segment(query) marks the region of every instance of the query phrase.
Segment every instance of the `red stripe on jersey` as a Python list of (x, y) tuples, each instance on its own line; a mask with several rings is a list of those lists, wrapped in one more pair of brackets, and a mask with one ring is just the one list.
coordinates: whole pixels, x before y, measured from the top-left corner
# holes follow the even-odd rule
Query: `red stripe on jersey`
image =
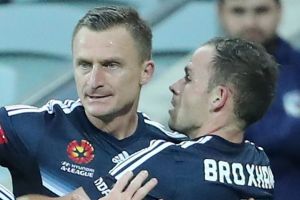
[(0, 144), (3, 144), (8, 142), (6, 136), (5, 138), (5, 133), (1, 126), (0, 127)]

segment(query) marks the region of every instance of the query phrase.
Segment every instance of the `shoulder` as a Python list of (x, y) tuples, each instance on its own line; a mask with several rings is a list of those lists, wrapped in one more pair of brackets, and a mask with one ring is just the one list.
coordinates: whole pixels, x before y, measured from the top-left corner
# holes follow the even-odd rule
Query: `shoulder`
[(257, 162), (262, 164), (269, 165), (269, 159), (263, 148), (250, 141), (246, 140), (244, 142), (245, 148), (245, 152), (248, 156), (248, 159), (253, 160)]
[(183, 134), (177, 132), (173, 132), (166, 129), (163, 125), (158, 122), (151, 120), (145, 113), (139, 112), (139, 114), (145, 125), (145, 129), (157, 138), (155, 139), (163, 139), (174, 142), (178, 142), (187, 139), (187, 137)]
[(57, 100), (50, 100), (44, 105), (40, 107), (38, 107), (27, 105), (12, 105), (3, 107), (5, 111), (6, 111), (8, 116), (25, 115), (23, 114), (36, 113), (36, 114), (43, 113), (52, 114), (56, 112), (62, 112), (66, 114), (68, 114), (72, 112), (76, 107), (81, 106), (82, 106), (81, 102), (79, 100), (73, 101), (75, 100), (67, 100), (63, 101)]
[(276, 51), (275, 56), (280, 64), (287, 65), (298, 66), (300, 63), (300, 50), (294, 47), (287, 41), (281, 38), (279, 38), (278, 41), (279, 41), (277, 50)]
[(48, 123), (51, 118), (56, 118), (59, 122), (63, 123), (65, 117), (81, 105), (80, 101), (75, 101), (67, 100), (63, 102), (56, 100), (51, 100), (44, 105), (40, 107), (31, 106), (27, 105), (13, 105), (2, 107), (0, 110), (0, 123), (3, 130), (10, 133), (15, 132), (22, 132), (25, 130), (31, 130), (32, 133), (37, 131), (32, 131), (32, 129), (37, 130), (44, 127), (45, 123)]
[(153, 162), (153, 158), (157, 158), (162, 154), (160, 153), (164, 151), (175, 145), (174, 143), (165, 141), (166, 140), (152, 140), (149, 146), (134, 153), (121, 162), (118, 163), (114, 168), (110, 170), (109, 174), (113, 176), (118, 180), (120, 178), (128, 171), (132, 171), (142, 166), (145, 167), (146, 162), (151, 169), (151, 167), (155, 167), (151, 162), (149, 166), (148, 160), (152, 160)]

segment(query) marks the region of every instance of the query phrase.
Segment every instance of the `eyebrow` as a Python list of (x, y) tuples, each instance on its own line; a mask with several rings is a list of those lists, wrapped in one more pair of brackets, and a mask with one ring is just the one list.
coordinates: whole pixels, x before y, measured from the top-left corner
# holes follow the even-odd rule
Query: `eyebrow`
[(122, 63), (122, 59), (121, 59), (117, 57), (113, 57), (105, 59), (98, 61), (98, 62), (102, 64), (107, 63)]
[[(105, 63), (112, 63), (110, 62), (122, 63), (123, 59), (122, 59), (118, 57), (112, 57), (108, 58), (97, 60), (97, 62), (102, 64)], [(78, 57), (76, 60), (76, 62), (92, 62), (91, 59), (82, 57)]]

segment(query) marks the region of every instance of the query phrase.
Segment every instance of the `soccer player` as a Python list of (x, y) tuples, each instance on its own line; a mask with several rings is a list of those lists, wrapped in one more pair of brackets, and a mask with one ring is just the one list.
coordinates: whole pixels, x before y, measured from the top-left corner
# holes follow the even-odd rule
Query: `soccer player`
[[(256, 143), (256, 144), (264, 147), (265, 151), (270, 159), (271, 167), (274, 173), (276, 184), (274, 195), (274, 200), (291, 200), (299, 198), (300, 194), (299, 186), (300, 184), (300, 158), (299, 153), (300, 147), (299, 143), (300, 139), (299, 131), (300, 127), (300, 81), (299, 77), (300, 71), (300, 52), (292, 47), (288, 42), (279, 35), (277, 31), (283, 11), (281, 3), (284, 1), (276, 0), (218, 0), (218, 5), (219, 19), (227, 35), (247, 39), (261, 43), (265, 47), (268, 52), (274, 56), (276, 61), (280, 64), (276, 95), (272, 104), (268, 111), (261, 120), (249, 127), (247, 130), (246, 138)], [(291, 3), (287, 1), (283, 3)]]
[(63, 102), (56, 100), (52, 100), (40, 108), (24, 105), (13, 105), (0, 108), (0, 164), (10, 170), (12, 178), (14, 195), (17, 197), (28, 194), (41, 194), (53, 197), (65, 195), (82, 186), (91, 199), (98, 199), (100, 193), (105, 193), (105, 190), (99, 192), (100, 182), (95, 182), (98, 177), (105, 175), (111, 168), (134, 152), (149, 145), (149, 141), (153, 139), (162, 139), (174, 141), (183, 136), (165, 131), (161, 125), (152, 121), (142, 113), (137, 113), (138, 102), (141, 88), (151, 79), (154, 69), (154, 63), (151, 59), (151, 52), (152, 34), (150, 28), (139, 16), (135, 10), (125, 7), (113, 7), (108, 6), (91, 9), (76, 25), (73, 36), (72, 45), (74, 71), (79, 100), (68, 100)]
[(173, 108), (169, 112), (170, 116), (169, 123), (170, 128), (183, 133), (190, 137), (192, 141), (185, 141), (179, 144), (157, 140), (152, 141), (150, 146), (132, 155), (127, 159), (115, 166), (110, 172), (111, 176), (98, 178), (103, 184), (109, 186), (128, 171), (134, 171), (147, 170), (151, 176), (158, 178), (158, 184), (145, 199), (188, 200), (201, 199), (205, 200), (217, 199), (228, 200), (253, 198), (258, 199), (272, 199), (272, 194), (274, 187), (274, 180), (268, 159), (262, 148), (258, 147), (252, 143), (244, 140), (244, 134), (245, 128), (260, 119), (266, 111), (271, 102), (275, 92), (275, 85), (277, 74), (277, 64), (262, 46), (239, 39), (215, 38), (205, 44), (195, 51), (190, 61), (185, 68), (185, 76), (172, 85), (170, 89), (173, 94), (172, 103)]

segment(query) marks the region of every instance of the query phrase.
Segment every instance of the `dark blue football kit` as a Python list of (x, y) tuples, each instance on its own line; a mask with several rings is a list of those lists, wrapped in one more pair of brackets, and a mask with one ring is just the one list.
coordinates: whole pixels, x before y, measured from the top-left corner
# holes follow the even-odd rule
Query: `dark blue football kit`
[(83, 106), (79, 100), (75, 101), (68, 100), (64, 102), (52, 100), (40, 108), (23, 105), (8, 106), (0, 108), (0, 164), (8, 168), (11, 174), (13, 183), (13, 190), (16, 197), (28, 194), (42, 194), (52, 196), (61, 196), (66, 194), (81, 186), (87, 192), (91, 199), (98, 199), (100, 193), (94, 182), (100, 177), (106, 175), (110, 169), (133, 153), (148, 146), (151, 140), (156, 139), (161, 139), (176, 142), (182, 139), (183, 135), (166, 131), (159, 123), (152, 121), (142, 113), (138, 113), (138, 125), (134, 134), (126, 139), (119, 140), (109, 134), (102, 131), (93, 126), (86, 117)]
[(270, 160), (272, 170), (274, 173), (276, 184), (274, 196), (274, 200), (290, 200), (299, 199), (300, 195), (300, 141), (300, 136), (299, 132), (300, 128), (300, 51), (295, 49), (286, 41), (279, 37), (275, 37), (266, 48), (274, 57), (279, 64), (279, 75), (277, 83), (276, 94), (273, 102), (264, 116), (258, 121), (249, 127), (246, 132), (246, 136), (250, 141), (254, 141), (258, 146), (263, 146)]
[(142, 170), (148, 170), (150, 176), (158, 179), (158, 184), (150, 193), (146, 199), (183, 200), (235, 200), (246, 199), (253, 197), (256, 199), (272, 199), (272, 195), (274, 187), (274, 178), (269, 163), (268, 159), (262, 148), (258, 147), (247, 141), (241, 144), (232, 143), (218, 136), (211, 135), (207, 135), (192, 141), (187, 141), (177, 144), (160, 140), (152, 140), (150, 146), (132, 155), (125, 160), (117, 164), (110, 172), (110, 176), (102, 177), (98, 179), (99, 185), (99, 189), (103, 188), (103, 193), (108, 192), (112, 185), (117, 180), (125, 173), (130, 170), (136, 174)]

